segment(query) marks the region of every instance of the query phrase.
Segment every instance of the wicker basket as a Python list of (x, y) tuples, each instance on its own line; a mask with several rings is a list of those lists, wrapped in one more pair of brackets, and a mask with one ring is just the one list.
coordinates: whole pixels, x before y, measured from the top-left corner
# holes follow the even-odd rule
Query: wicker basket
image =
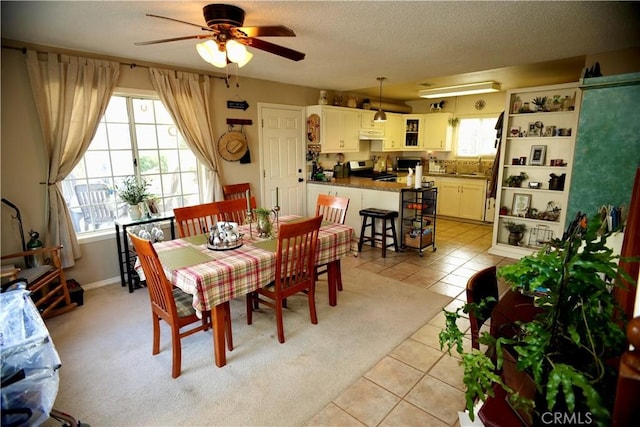
[[(432, 239), (433, 233), (424, 234), (420, 236), (413, 237), (407, 233), (404, 237), (404, 244), (409, 247), (416, 248), (420, 249), (432, 243)], [(422, 247), (421, 244), (421, 238), (422, 236)]]

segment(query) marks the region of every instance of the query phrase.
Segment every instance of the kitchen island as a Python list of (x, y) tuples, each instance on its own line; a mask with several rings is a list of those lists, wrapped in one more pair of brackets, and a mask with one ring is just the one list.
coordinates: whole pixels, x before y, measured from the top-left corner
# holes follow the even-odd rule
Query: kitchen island
[[(375, 181), (370, 178), (353, 176), (345, 178), (339, 178), (328, 182), (320, 181), (308, 181), (307, 186), (307, 215), (314, 214), (318, 194), (326, 194), (349, 198), (350, 202), (345, 222), (354, 229), (354, 237), (359, 239), (361, 224), (359, 210), (366, 208), (375, 208), (399, 211), (400, 207), (401, 190), (407, 188), (406, 181), (406, 174), (400, 173), (397, 178), (397, 182)], [(492, 218), (485, 219), (486, 192), (488, 179), (486, 175), (462, 174), (428, 174), (424, 175), (430, 181), (434, 181), (438, 191), (438, 215), (476, 221), (492, 221)], [(400, 225), (395, 223), (398, 234), (400, 231)]]

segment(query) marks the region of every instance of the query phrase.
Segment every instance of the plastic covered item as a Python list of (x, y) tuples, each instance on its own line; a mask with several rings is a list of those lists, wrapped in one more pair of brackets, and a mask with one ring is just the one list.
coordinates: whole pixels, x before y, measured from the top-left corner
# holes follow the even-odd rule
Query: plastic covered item
[(61, 366), (61, 362), (47, 329), (27, 290), (14, 290), (0, 294), (0, 348), (2, 383), (1, 394), (2, 426), (39, 426), (48, 419), (58, 392), (59, 379), (58, 370)]

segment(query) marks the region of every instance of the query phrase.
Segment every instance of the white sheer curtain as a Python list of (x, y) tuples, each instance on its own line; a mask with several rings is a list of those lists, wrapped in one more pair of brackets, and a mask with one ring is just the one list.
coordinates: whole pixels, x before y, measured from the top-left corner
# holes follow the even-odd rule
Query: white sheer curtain
[(83, 156), (96, 132), (99, 121), (105, 111), (119, 76), (119, 64), (115, 62), (98, 60), (51, 53), (39, 56), (38, 52), (27, 50), (27, 67), (42, 131), (48, 168), (47, 175), (47, 204), (46, 219), (47, 229), (46, 240), (48, 245), (62, 245), (61, 260), (64, 268), (73, 266), (81, 254), (80, 248), (66, 203), (62, 194), (61, 182), (73, 169)]
[(218, 172), (218, 159), (212, 125), (211, 86), (209, 77), (196, 74), (154, 68), (150, 68), (152, 82), (162, 101), (174, 120), (189, 147), (198, 159), (207, 169), (206, 183), (203, 202), (209, 202), (223, 199), (223, 194)]

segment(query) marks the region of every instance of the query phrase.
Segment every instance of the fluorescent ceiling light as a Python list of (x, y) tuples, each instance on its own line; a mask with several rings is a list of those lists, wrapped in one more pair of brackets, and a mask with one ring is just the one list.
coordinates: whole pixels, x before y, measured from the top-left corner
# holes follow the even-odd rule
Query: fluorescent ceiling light
[(493, 92), (498, 92), (501, 88), (500, 84), (492, 81), (488, 82), (476, 83), (457, 85), (453, 86), (420, 90), (418, 93), (420, 97), (427, 98), (437, 98), (468, 95)]

